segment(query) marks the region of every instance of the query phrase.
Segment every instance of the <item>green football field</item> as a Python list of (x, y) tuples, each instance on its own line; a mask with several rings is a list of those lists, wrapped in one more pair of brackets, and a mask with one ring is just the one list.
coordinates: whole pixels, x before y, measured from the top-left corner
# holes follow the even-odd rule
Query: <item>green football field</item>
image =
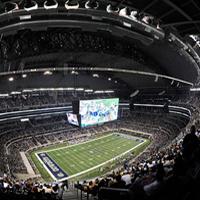
[[(42, 173), (48, 173), (55, 180), (59, 180), (58, 176), (54, 176), (54, 174), (57, 170), (61, 175), (62, 179), (62, 172), (69, 177), (75, 177), (82, 174), (87, 173), (98, 168), (103, 167), (108, 164), (114, 160), (118, 159), (130, 152), (139, 148), (147, 142), (147, 140), (117, 133), (113, 133), (108, 135), (82, 143), (68, 146), (55, 147), (45, 150), (40, 150), (40, 152), (35, 152), (36, 159), (33, 160), (38, 167), (38, 160), (40, 163), (39, 170), (43, 177), (46, 175)], [(40, 154), (45, 157), (39, 157), (39, 153)]]

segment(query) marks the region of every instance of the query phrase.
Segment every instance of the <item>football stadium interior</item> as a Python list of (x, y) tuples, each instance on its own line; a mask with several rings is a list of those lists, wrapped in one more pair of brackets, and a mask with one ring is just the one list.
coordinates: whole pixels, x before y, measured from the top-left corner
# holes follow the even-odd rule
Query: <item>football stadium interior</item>
[(200, 200), (200, 195), (199, 187), (200, 183), (200, 0), (0, 0), (0, 163), (0, 199), (5, 200), (140, 200)]

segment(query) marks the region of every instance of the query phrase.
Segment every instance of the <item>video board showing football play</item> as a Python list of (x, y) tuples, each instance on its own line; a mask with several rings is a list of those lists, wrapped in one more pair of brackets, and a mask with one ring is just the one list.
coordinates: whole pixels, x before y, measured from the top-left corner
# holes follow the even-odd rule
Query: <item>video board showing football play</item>
[(68, 113), (67, 114), (68, 122), (73, 125), (79, 126), (78, 118), (76, 114)]
[(97, 124), (101, 124), (105, 122), (113, 121), (117, 119), (118, 115), (119, 98), (112, 98), (108, 99), (104, 99), (88, 100), (80, 100), (79, 105), (79, 112), (81, 119), (81, 127), (85, 127)]

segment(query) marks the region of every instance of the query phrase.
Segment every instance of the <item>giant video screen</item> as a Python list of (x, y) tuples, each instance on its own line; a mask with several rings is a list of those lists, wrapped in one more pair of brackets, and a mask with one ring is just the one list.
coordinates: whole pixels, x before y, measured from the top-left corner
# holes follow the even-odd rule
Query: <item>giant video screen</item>
[(119, 99), (117, 98), (112, 98), (110, 99), (105, 99), (87, 100), (80, 100), (79, 107), (79, 113), (81, 117), (81, 127), (92, 126), (90, 125), (100, 124), (111, 121), (116, 120), (118, 116), (118, 111)]
[(68, 122), (73, 125), (79, 126), (78, 118), (76, 114), (68, 113), (67, 114)]

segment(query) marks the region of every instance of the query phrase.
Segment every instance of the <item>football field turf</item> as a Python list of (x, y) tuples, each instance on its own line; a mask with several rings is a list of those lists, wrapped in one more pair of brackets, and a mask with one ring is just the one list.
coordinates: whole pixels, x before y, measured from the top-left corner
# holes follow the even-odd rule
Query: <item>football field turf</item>
[(131, 152), (147, 141), (144, 139), (116, 133), (113, 133), (108, 135), (92, 140), (78, 144), (56, 148), (54, 147), (45, 151), (40, 150), (40, 152), (36, 152), (35, 154), (37, 158), (40, 162), (44, 168), (54, 180), (64, 179), (67, 177), (71, 177), (82, 174), (89, 171), (97, 168), (102, 167), (115, 159), (119, 158), (122, 156)]

